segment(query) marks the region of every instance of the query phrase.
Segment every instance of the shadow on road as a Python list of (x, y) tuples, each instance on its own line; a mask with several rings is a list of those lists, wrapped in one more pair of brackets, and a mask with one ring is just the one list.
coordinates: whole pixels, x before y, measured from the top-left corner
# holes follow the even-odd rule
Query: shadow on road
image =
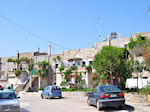
[(57, 100), (66, 99), (66, 97), (60, 97), (62, 98), (56, 97), (55, 98), (51, 98), (47, 100)]
[(134, 107), (129, 105), (125, 105), (123, 109), (121, 109), (113, 107), (107, 107), (100, 109), (100, 111), (109, 112), (119, 111), (124, 110), (130, 112), (134, 111)]

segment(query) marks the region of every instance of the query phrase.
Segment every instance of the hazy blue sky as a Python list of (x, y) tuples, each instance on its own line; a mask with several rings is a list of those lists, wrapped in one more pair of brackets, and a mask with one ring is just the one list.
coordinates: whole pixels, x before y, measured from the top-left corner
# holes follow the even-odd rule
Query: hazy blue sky
[(106, 38), (107, 34), (112, 32), (116, 32), (118, 33), (122, 32), (122, 37), (128, 37), (131, 33), (142, 32), (150, 32), (150, 15), (147, 11), (150, 4), (150, 0), (0, 0), (0, 15), (2, 15), (13, 21), (14, 23), (19, 25), (41, 37), (60, 45), (64, 48), (62, 48), (35, 37), (29, 34), (21, 29), (16, 27), (0, 17), (0, 57), (15, 56), (18, 49), (21, 52), (31, 52), (36, 51), (39, 46), (42, 51), (47, 51), (49, 43), (52, 45), (52, 53), (59, 53), (66, 49), (72, 49), (85, 48), (92, 47), (94, 43), (103, 40), (98, 38), (99, 33), (101, 33), (103, 39)]

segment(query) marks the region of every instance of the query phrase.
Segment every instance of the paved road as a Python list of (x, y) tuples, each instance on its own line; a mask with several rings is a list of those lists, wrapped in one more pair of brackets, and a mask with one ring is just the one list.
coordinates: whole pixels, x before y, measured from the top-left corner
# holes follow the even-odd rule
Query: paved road
[[(98, 111), (95, 107), (91, 106), (88, 106), (86, 102), (87, 97), (74, 97), (76, 96), (72, 97), (65, 97), (61, 99), (56, 99), (58, 98), (52, 99), (41, 99), (39, 95), (24, 95), (20, 98), (21, 104), (22, 112), (31, 112), (29, 111), (34, 112), (98, 112)], [(133, 107), (132, 107), (128, 105), (126, 105), (125, 109), (121, 110), (119, 110), (115, 108), (104, 108), (100, 111), (105, 112), (116, 112), (114, 111), (121, 112), (129, 112), (133, 111)]]

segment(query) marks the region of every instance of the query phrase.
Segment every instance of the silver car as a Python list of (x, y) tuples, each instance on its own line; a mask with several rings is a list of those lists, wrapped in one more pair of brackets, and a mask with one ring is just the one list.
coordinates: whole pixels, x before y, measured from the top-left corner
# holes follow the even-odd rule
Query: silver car
[(4, 111), (11, 112), (20, 112), (20, 102), (16, 96), (15, 92), (11, 91), (1, 91), (0, 94), (0, 112), (6, 112)]
[(115, 107), (119, 107), (120, 109), (124, 107), (125, 103), (124, 93), (122, 93), (120, 89), (118, 87), (111, 85), (107, 85), (105, 86), (98, 86), (93, 89), (92, 93), (89, 93), (87, 102), (89, 106), (91, 105), (95, 105), (99, 111), (101, 109), (99, 108), (112, 106)]

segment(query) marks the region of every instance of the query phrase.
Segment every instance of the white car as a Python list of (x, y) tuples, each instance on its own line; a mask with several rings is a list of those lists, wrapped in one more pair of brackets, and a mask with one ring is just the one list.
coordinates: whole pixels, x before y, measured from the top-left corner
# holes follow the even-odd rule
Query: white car
[(20, 112), (20, 102), (16, 96), (15, 92), (11, 91), (0, 91), (0, 112), (6, 112), (4, 111), (15, 112)]

